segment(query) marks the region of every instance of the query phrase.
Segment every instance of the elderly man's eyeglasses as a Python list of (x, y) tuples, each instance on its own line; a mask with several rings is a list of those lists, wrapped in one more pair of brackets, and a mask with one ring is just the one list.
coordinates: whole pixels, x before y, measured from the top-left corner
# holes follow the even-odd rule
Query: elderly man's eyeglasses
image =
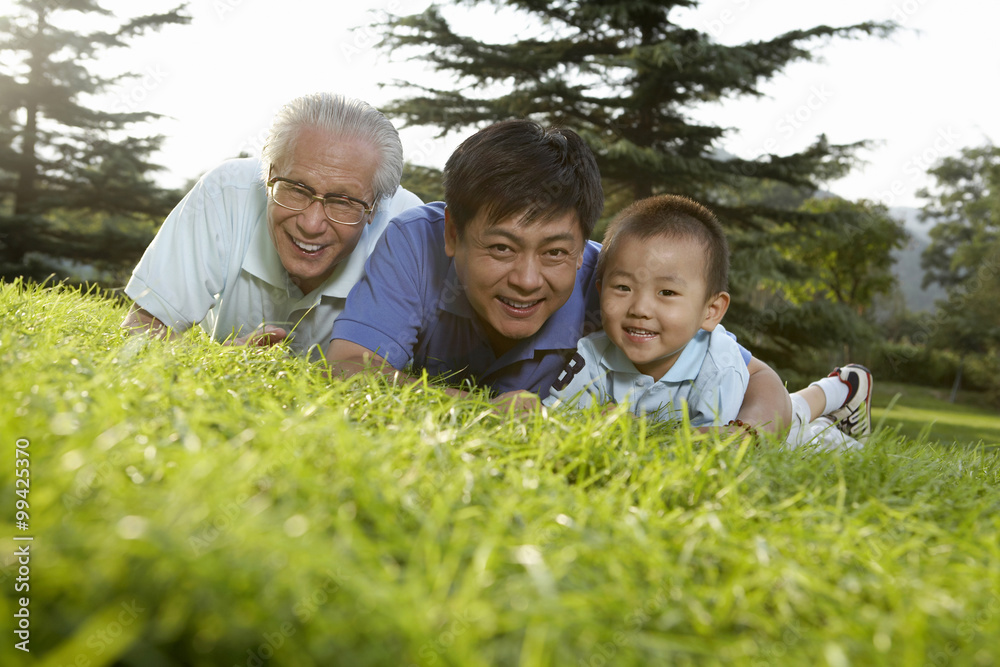
[(272, 177), (267, 182), (272, 200), (281, 207), (295, 211), (305, 210), (315, 201), (321, 201), (326, 218), (340, 224), (355, 225), (362, 221), (365, 215), (373, 212), (374, 204), (370, 205), (362, 200), (345, 195), (334, 194), (320, 195), (310, 186), (281, 177)]

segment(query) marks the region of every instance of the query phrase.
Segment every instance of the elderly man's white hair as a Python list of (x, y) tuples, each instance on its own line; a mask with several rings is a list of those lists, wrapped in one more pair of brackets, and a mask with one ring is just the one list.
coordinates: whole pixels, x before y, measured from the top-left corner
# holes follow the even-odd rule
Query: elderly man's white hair
[(331, 93), (316, 93), (297, 98), (285, 105), (274, 117), (263, 153), (265, 168), (271, 163), (281, 169), (294, 153), (296, 140), (302, 128), (317, 128), (347, 139), (360, 139), (372, 145), (378, 153), (378, 164), (372, 184), (376, 201), (393, 195), (399, 186), (403, 167), (402, 147), (397, 130), (383, 114), (366, 102)]

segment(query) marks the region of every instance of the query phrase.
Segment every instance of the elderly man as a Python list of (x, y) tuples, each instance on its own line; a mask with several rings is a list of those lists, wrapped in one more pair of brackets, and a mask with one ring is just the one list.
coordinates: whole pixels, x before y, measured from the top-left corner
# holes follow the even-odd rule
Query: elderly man
[[(445, 169), (446, 202), (413, 208), (391, 222), (366, 264), (366, 275), (349, 294), (343, 314), (335, 322), (327, 355), (334, 373), (351, 374), (373, 366), (390, 375), (408, 369), (488, 386), (505, 401), (525, 390), (545, 397), (583, 335), (600, 327), (599, 299), (593, 275), (600, 245), (587, 241), (604, 204), (595, 157), (579, 136), (568, 130), (545, 130), (531, 121), (507, 121), (490, 126), (465, 140), (449, 159)], [(749, 424), (788, 424), (791, 410), (788, 395), (775, 372), (743, 350), (751, 379), (738, 417)]]
[(226, 344), (272, 344), (287, 338), (292, 350), (319, 358), (328, 341), (335, 317), (342, 311), (348, 292), (363, 275), (364, 262), (391, 218), (422, 201), (399, 185), (403, 165), (402, 148), (396, 129), (381, 113), (363, 101), (322, 93), (296, 98), (276, 114), (262, 158), (229, 160), (206, 174), (169, 215), (135, 269), (125, 291), (135, 302), (122, 325), (134, 332), (146, 331), (167, 337), (198, 323), (217, 340)]

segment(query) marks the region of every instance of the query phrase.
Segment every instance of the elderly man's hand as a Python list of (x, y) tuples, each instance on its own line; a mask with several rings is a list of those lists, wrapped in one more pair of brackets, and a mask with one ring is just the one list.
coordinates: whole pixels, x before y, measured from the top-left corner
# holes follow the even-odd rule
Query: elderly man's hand
[(288, 334), (284, 329), (270, 325), (263, 325), (250, 334), (226, 341), (222, 345), (233, 346), (247, 345), (252, 346), (271, 346), (280, 342), (286, 338)]

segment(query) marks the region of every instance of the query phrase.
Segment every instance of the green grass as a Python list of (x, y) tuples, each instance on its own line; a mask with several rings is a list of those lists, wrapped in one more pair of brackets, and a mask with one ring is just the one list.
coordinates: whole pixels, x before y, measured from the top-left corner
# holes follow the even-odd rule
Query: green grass
[[(394, 388), (370, 378), (336, 381), (281, 349), (221, 348), (196, 331), (174, 344), (126, 338), (118, 328), (124, 307), (70, 290), (1, 286), (0, 371), (5, 393), (1, 485), (8, 535), (13, 535), (15, 438), (30, 439), (30, 563), (31, 664), (54, 665), (572, 665), (996, 665), (1000, 658), (1000, 452), (982, 447), (953, 447), (882, 432), (865, 451), (829, 454), (706, 439), (610, 414), (541, 412), (519, 420), (497, 416), (481, 398), (456, 400), (429, 385)], [(16, 608), (14, 542), (0, 552), (0, 615), (10, 625)], [(5, 628), (0, 664), (26, 664), (9, 629)]]
[(957, 404), (948, 403), (949, 390), (879, 382), (876, 377), (873, 394), (873, 420), (885, 428), (898, 429), (898, 433), (909, 438), (925, 438), (929, 441), (969, 446), (981, 443), (995, 447), (1000, 446), (1000, 414), (978, 395), (960, 392)]

